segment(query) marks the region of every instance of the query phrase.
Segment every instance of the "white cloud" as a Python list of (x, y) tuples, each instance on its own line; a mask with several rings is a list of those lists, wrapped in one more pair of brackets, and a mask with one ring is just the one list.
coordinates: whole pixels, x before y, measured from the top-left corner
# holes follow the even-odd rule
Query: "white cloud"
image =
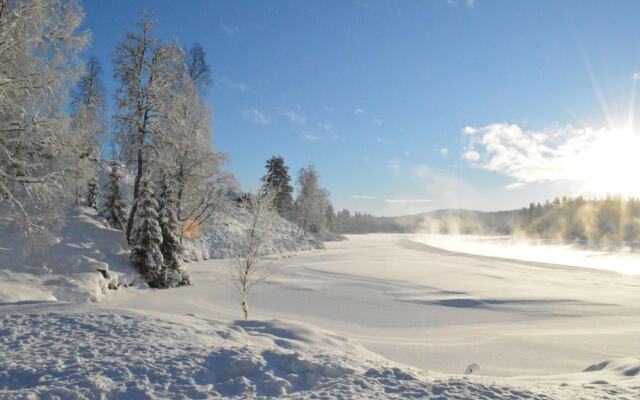
[(632, 80), (636, 82), (639, 81), (640, 81), (640, 72), (634, 72), (632, 75)]
[(447, 148), (441, 148), (439, 151), (442, 156), (443, 154), (443, 156), (448, 154), (449, 153), (449, 149)]
[(470, 162), (475, 162), (479, 160), (480, 159), (480, 155), (477, 151), (473, 150), (468, 150), (470, 151), (466, 151), (463, 156), (465, 160), (469, 161)]
[(570, 181), (582, 184), (585, 190), (597, 193), (605, 193), (634, 194), (640, 192), (640, 186), (633, 183), (637, 181), (636, 173), (640, 168), (640, 158), (636, 152), (640, 147), (640, 137), (628, 129), (605, 127), (596, 129), (589, 127), (581, 128), (570, 125), (563, 126), (553, 125), (541, 130), (527, 130), (516, 124), (496, 123), (478, 129), (478, 134), (467, 138), (465, 158), (475, 166), (510, 177), (521, 183)]
[(384, 121), (383, 120), (383, 119), (376, 117), (375, 116), (372, 120), (374, 124), (379, 125), (377, 126), (382, 126)]
[(427, 199), (385, 199), (384, 201), (385, 203), (394, 204), (409, 204), (428, 203), (432, 201), (428, 199)]
[(467, 126), (463, 129), (463, 133), (464, 133), (468, 135), (475, 135), (473, 134), (477, 133), (477, 129), (469, 126)]
[(368, 195), (353, 195), (349, 198), (356, 200), (373, 200), (377, 199), (377, 197)]
[(239, 32), (240, 31), (238, 27), (234, 25), (232, 25), (220, 24), (219, 27), (225, 34), (230, 36), (235, 34)]
[(358, 109), (357, 107), (354, 111), (354, 115), (355, 113), (356, 115), (364, 113), (364, 110), (363, 109), (358, 107)]
[(293, 110), (289, 109), (285, 109), (280, 111), (280, 114), (287, 118), (290, 122), (295, 123), (293, 124), (304, 125), (306, 122), (306, 117), (303, 115)]
[(255, 124), (262, 125), (266, 126), (271, 124), (271, 120), (267, 115), (256, 109), (248, 110), (243, 112), (244, 118), (251, 122)]

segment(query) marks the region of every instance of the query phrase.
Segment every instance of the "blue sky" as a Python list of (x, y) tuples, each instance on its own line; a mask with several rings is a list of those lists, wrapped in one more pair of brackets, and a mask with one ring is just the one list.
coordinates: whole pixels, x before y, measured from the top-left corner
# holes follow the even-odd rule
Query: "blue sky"
[[(214, 148), (229, 154), (228, 169), (234, 172), (245, 189), (256, 186), (264, 172), (264, 161), (272, 155), (282, 154), (294, 175), (299, 168), (313, 163), (320, 172), (322, 185), (331, 191), (334, 206), (390, 216), (453, 207), (489, 210), (513, 208), (556, 196), (628, 191), (624, 173), (613, 184), (608, 177), (639, 157), (615, 158), (620, 148), (636, 142), (620, 124), (627, 115), (640, 68), (640, 1), (461, 1), (433, 0), (397, 1), (111, 1), (83, 1), (86, 13), (85, 27), (92, 31), (93, 41), (85, 56), (95, 55), (102, 61), (108, 88), (114, 92), (110, 54), (144, 7), (157, 16), (156, 33), (165, 40), (175, 37), (185, 46), (198, 41), (206, 51), (215, 83), (206, 99), (214, 111)], [(616, 170), (593, 167), (616, 158)]]

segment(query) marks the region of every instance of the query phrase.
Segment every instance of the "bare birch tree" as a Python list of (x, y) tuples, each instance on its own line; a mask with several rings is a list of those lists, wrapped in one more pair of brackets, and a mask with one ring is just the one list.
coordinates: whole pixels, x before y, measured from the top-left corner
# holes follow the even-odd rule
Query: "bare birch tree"
[(277, 212), (274, 205), (276, 191), (269, 188), (264, 188), (259, 191), (255, 192), (240, 205), (245, 214), (242, 229), (242, 233), (234, 247), (233, 255), (229, 260), (229, 266), (233, 289), (238, 294), (245, 321), (249, 316), (249, 309), (248, 298), (251, 291), (255, 286), (263, 282), (277, 270), (277, 264), (265, 258), (273, 241), (273, 225), (277, 217)]

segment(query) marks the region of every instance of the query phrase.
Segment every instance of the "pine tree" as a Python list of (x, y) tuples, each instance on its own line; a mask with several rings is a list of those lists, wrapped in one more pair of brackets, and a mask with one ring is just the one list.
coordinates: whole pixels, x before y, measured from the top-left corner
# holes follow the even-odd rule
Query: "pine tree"
[(88, 207), (93, 208), (97, 210), (98, 206), (97, 207), (98, 191), (98, 184), (97, 179), (94, 175), (89, 181), (87, 185), (87, 189), (86, 202)]
[(120, 176), (118, 170), (118, 166), (116, 162), (112, 162), (111, 169), (109, 175), (109, 180), (104, 190), (106, 194), (105, 197), (105, 203), (103, 206), (100, 214), (104, 217), (110, 226), (116, 229), (123, 230), (126, 223), (126, 215), (125, 208), (120, 190)]
[(275, 192), (274, 206), (279, 214), (284, 217), (288, 217), (291, 211), (293, 203), (293, 199), (292, 195), (293, 189), (290, 183), (291, 178), (288, 173), (288, 167), (285, 165), (284, 160), (281, 156), (273, 156), (266, 162), (265, 167), (267, 171), (266, 175), (262, 178), (264, 188), (271, 187)]
[(174, 182), (171, 178), (166, 175), (164, 175), (161, 184), (161, 190), (159, 198), (159, 209), (158, 214), (160, 227), (162, 234), (162, 243), (160, 248), (164, 261), (160, 278), (162, 287), (173, 287), (190, 284), (189, 277), (183, 267), (181, 257), (183, 250), (180, 240), (181, 229), (181, 225), (178, 219), (176, 205), (176, 195), (173, 188)]
[(135, 224), (132, 231), (131, 241), (133, 246), (130, 258), (133, 264), (151, 287), (162, 287), (163, 280), (162, 271), (164, 259), (160, 249), (163, 238), (158, 219), (158, 204), (154, 196), (154, 192), (153, 183), (147, 179), (142, 179), (142, 188), (138, 202)]

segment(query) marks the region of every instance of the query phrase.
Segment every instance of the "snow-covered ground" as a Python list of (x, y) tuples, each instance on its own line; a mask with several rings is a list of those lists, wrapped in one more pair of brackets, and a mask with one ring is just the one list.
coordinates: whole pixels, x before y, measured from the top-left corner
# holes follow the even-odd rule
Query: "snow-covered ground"
[[(631, 399), (640, 397), (640, 277), (606, 271), (454, 253), (423, 245), (409, 235), (353, 235), (346, 241), (327, 244), (327, 249), (291, 254), (283, 260), (280, 271), (262, 286), (257, 287), (250, 304), (252, 322), (238, 322), (241, 310), (228, 284), (224, 260), (209, 260), (188, 265), (194, 286), (168, 290), (132, 288), (109, 292), (101, 303), (80, 305), (51, 302), (0, 304), (0, 398), (52, 397), (71, 398), (213, 398), (221, 396), (315, 398), (567, 399)], [(461, 375), (469, 364), (479, 364), (479, 371), (470, 376)]]
[(633, 275), (640, 275), (640, 253), (636, 250), (626, 247), (619, 248), (614, 250), (600, 250), (586, 247), (576, 243), (562, 243), (506, 236), (452, 235), (433, 235), (426, 234), (414, 236), (416, 241), (435, 247), (450, 251), (521, 260), (608, 270)]

